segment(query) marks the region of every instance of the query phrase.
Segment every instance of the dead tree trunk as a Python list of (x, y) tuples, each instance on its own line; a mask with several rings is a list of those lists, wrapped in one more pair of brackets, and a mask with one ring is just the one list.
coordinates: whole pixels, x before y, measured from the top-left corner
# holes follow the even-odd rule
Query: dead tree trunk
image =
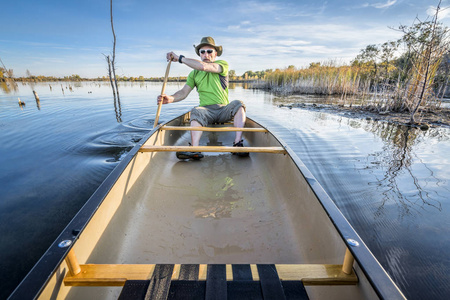
[(416, 99), (416, 103), (413, 102), (413, 105), (410, 117), (410, 123), (415, 123), (415, 115), (420, 107), (430, 96), (434, 79), (438, 68), (443, 57), (447, 51), (446, 38), (446, 29), (439, 30), (438, 25), (438, 17), (440, 10), (441, 0), (440, 0), (437, 6), (435, 15), (433, 17), (431, 22), (429, 23), (430, 29), (426, 32), (429, 37), (422, 41), (423, 44), (419, 48), (417, 64), (414, 65), (417, 75), (415, 91), (411, 98)]
[(116, 96), (117, 94), (117, 99), (119, 99), (119, 93), (115, 71), (115, 54), (116, 40), (116, 36), (114, 30), (113, 21), (113, 17), (112, 0), (110, 0), (110, 15), (111, 25), (113, 36), (113, 50), (112, 57), (111, 59), (110, 55), (105, 55), (105, 58), (107, 62), (108, 66), (108, 73), (112, 90), (113, 92), (114, 97), (114, 101), (116, 101)]
[(110, 0), (110, 9), (111, 25), (113, 37), (113, 53), (111, 62), (112, 72), (114, 79), (115, 87), (118, 99), (120, 99), (119, 96), (119, 92), (117, 84), (117, 80), (115, 72), (115, 53), (116, 41), (116, 37), (114, 29), (113, 20), (113, 15), (112, 0)]
[(110, 82), (112, 89), (114, 97), (114, 101), (116, 98), (116, 94), (115, 87), (113, 81), (112, 74), (112, 66), (109, 54), (108, 56), (105, 56), (108, 66), (108, 71)]

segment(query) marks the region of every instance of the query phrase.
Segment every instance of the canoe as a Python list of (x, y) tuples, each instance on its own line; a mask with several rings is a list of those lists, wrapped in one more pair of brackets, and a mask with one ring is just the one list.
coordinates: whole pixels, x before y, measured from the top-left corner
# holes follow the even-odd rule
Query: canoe
[[(205, 128), (198, 148), (187, 146), (190, 141), (189, 112), (157, 126), (137, 144), (109, 175), (11, 295), (10, 299), (173, 299), (352, 299), (405, 299), (401, 292), (318, 182), (290, 147), (263, 126), (248, 117), (243, 130), (245, 148), (231, 147), (236, 129), (229, 124), (218, 124)], [(174, 152), (183, 149), (205, 152), (202, 160), (178, 161)], [(249, 158), (233, 155), (232, 151), (250, 152)]]

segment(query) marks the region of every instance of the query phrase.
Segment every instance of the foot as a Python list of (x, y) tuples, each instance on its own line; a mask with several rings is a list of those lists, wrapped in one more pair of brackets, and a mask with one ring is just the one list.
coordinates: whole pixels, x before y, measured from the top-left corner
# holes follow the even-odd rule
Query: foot
[[(242, 157), (247, 157), (249, 156), (249, 152), (233, 152), (233, 155), (236, 155)], [(240, 142), (234, 143), (233, 142), (233, 147), (244, 147), (243, 142), (243, 140), (238, 141)]]
[(205, 156), (200, 152), (180, 151), (182, 152), (176, 152), (176, 155), (178, 159), (188, 159), (199, 160)]

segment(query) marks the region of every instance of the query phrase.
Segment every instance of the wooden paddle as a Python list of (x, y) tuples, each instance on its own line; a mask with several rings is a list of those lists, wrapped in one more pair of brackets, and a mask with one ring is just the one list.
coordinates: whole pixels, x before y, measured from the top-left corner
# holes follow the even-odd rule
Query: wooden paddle
[[(165, 89), (168, 78), (168, 75), (170, 70), (170, 66), (172, 61), (170, 60), (167, 66), (164, 80), (162, 88), (161, 95), (165, 93)], [(162, 102), (159, 102), (157, 111), (154, 124), (154, 129), (157, 125), (159, 120), (159, 117), (161, 109), (162, 103), (164, 101), (160, 101)]]

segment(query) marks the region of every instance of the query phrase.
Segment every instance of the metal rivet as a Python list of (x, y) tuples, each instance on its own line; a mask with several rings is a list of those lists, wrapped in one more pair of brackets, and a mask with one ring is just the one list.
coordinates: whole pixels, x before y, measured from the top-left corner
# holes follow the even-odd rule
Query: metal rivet
[(71, 245), (72, 243), (72, 241), (70, 240), (64, 240), (62, 241), (57, 245), (61, 248), (65, 248)]
[(352, 246), (356, 247), (359, 246), (359, 242), (353, 239), (350, 239), (350, 238), (346, 240), (349, 245)]

